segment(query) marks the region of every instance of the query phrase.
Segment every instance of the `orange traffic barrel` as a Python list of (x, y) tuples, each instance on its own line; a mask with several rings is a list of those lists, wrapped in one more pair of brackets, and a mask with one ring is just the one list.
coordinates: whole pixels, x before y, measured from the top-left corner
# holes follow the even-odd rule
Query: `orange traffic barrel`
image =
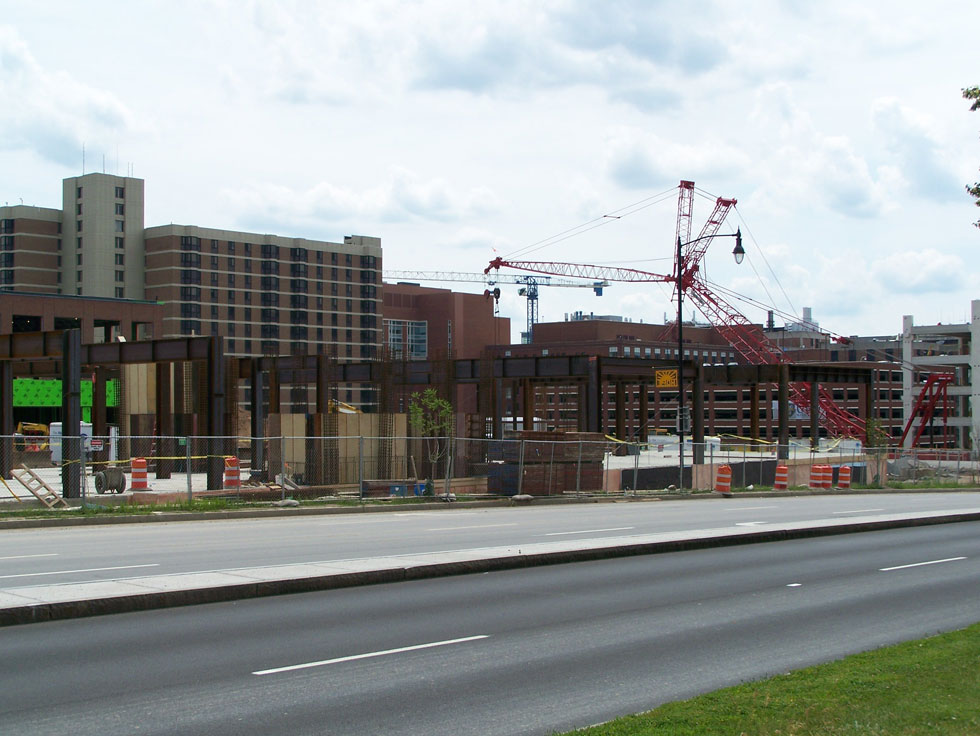
[(716, 478), (715, 487), (715, 491), (722, 494), (730, 494), (731, 490), (731, 483), (732, 471), (730, 465), (723, 465), (718, 468)]
[(808, 485), (810, 489), (819, 489), (823, 487), (823, 465), (812, 465), (810, 469), (810, 476)]
[(133, 491), (148, 490), (147, 469), (147, 460), (144, 458), (133, 458), (131, 462), (131, 487)]
[(850, 466), (841, 466), (839, 470), (838, 483), (838, 487), (842, 489), (849, 489), (851, 486), (851, 478), (852, 470)]
[(823, 465), (823, 471), (822, 488), (827, 489), (831, 489), (833, 486), (833, 468), (829, 465)]
[(788, 490), (788, 467), (784, 465), (777, 465), (775, 473), (774, 490)]
[(234, 456), (227, 456), (224, 460), (225, 464), (224, 473), (224, 487), (227, 489), (240, 489), (240, 470), (238, 458)]

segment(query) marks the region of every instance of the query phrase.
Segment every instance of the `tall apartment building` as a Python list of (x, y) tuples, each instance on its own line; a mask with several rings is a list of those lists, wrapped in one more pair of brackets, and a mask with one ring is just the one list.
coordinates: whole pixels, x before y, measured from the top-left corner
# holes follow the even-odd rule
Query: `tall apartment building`
[[(376, 359), (382, 344), (382, 254), (380, 238), (351, 235), (339, 243), (187, 225), (144, 226), (144, 183), (141, 179), (96, 173), (64, 179), (62, 209), (18, 205), (0, 207), (0, 290), (8, 291), (159, 302), (163, 307), (162, 330), (152, 336), (158, 338), (194, 335), (224, 336), (226, 354), (233, 356), (329, 354), (344, 362)], [(342, 399), (358, 403), (369, 398), (355, 395), (351, 387), (346, 387)], [(98, 307), (110, 318), (114, 307), (108, 300)]]
[(381, 341), (381, 247), (379, 238), (347, 236), (342, 244), (191, 226), (169, 225), (145, 229), (146, 252), (145, 287), (147, 296), (168, 305), (164, 320), (164, 335), (224, 335), (227, 355), (298, 355), (326, 353), (345, 361), (377, 358)]

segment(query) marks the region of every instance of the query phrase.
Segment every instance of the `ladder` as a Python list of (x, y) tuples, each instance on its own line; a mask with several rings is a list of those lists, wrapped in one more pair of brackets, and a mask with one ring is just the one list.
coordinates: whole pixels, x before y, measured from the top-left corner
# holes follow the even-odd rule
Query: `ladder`
[(11, 474), (18, 481), (39, 500), (49, 508), (56, 508), (59, 504), (70, 509), (70, 505), (39, 477), (33, 470), (22, 464), (20, 470), (13, 470)]

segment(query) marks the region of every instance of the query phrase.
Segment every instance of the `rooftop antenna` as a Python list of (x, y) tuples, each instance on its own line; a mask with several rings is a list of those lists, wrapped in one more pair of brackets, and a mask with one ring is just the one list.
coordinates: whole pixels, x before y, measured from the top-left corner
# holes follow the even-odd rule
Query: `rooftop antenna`
[(102, 173), (105, 174), (105, 166), (106, 162), (105, 158), (105, 154), (103, 152), (102, 157), (102, 169), (103, 169)]

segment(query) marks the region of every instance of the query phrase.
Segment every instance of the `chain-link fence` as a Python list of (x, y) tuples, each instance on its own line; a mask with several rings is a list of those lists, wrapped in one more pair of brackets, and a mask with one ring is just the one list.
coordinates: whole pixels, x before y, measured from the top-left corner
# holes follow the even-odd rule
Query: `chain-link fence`
[[(121, 496), (134, 503), (178, 503), (211, 497), (248, 501), (296, 499), (365, 499), (594, 495), (623, 495), (718, 490), (721, 476), (731, 489), (976, 487), (980, 466), (968, 451), (865, 448), (855, 441), (823, 442), (817, 449), (801, 442), (785, 446), (718, 439), (681, 445), (671, 436), (648, 443), (582, 440), (425, 438), (413, 437), (174, 437), (118, 436), (105, 437), (0, 436), (0, 499), (50, 502), (53, 497), (78, 498)], [(829, 468), (829, 484), (821, 473)]]

